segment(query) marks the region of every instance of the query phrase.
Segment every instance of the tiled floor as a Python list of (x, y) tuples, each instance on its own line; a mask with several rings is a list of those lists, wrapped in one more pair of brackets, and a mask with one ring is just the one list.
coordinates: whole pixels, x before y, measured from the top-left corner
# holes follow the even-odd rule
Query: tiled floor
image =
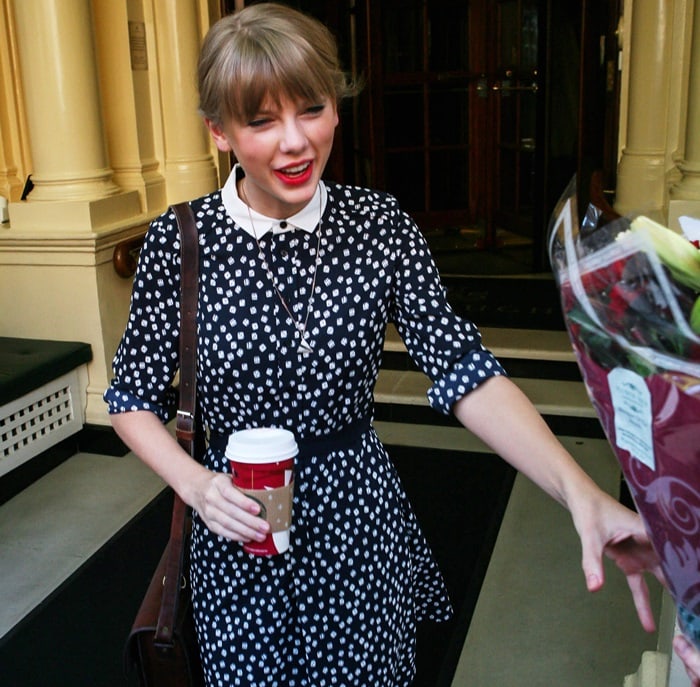
[(79, 568), (93, 554), (163, 489), (164, 483), (132, 454), (118, 458), (82, 453), (72, 457), (0, 507), (0, 573), (2, 602), (0, 606), (0, 639)]

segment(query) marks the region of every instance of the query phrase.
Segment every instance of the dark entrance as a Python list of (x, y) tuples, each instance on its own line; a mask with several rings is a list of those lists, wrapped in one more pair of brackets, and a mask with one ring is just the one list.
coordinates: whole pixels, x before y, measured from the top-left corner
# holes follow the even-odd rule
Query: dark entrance
[(339, 139), (328, 170), (329, 178), (389, 190), (415, 219), (430, 242), (440, 266), (450, 272), (469, 272), (475, 251), (509, 254), (513, 271), (548, 271), (544, 237), (550, 213), (561, 192), (576, 172), (586, 201), (592, 172), (609, 188), (613, 188), (617, 148), (617, 45), (615, 36), (621, 0), (299, 0), (288, 3), (323, 19), (338, 37), (345, 67), (364, 77), (366, 85), (358, 99), (343, 112)]

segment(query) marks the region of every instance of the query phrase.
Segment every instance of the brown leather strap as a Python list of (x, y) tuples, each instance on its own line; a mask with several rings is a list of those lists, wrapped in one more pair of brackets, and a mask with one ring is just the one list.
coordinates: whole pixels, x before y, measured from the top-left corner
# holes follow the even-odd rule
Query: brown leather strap
[[(190, 455), (195, 456), (196, 361), (195, 357), (196, 337), (196, 316), (198, 296), (198, 237), (192, 210), (188, 203), (181, 203), (173, 206), (180, 233), (181, 253), (181, 306), (180, 329), (180, 397), (176, 425), (176, 435), (179, 443)], [(187, 523), (187, 506), (175, 492), (170, 536), (161, 605), (155, 636), (155, 646), (172, 647), (175, 620), (177, 616), (177, 604), (179, 588), (184, 581), (185, 540)]]

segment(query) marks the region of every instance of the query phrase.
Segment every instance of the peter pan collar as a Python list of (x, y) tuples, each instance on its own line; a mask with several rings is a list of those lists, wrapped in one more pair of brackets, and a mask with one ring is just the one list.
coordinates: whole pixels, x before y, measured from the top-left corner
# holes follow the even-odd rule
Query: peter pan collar
[[(236, 182), (243, 174), (243, 169), (236, 163), (221, 191), (222, 202), (227, 213), (235, 223), (253, 237), (260, 238), (272, 230), (275, 235), (296, 229), (300, 229), (309, 233), (313, 233), (319, 221), (319, 206), (322, 217), (327, 201), (327, 193), (324, 183), (320, 181), (310, 202), (299, 212), (289, 218), (279, 219), (271, 218), (261, 214), (251, 208), (249, 217), (248, 207), (238, 195)], [(251, 225), (250, 216), (255, 226)]]

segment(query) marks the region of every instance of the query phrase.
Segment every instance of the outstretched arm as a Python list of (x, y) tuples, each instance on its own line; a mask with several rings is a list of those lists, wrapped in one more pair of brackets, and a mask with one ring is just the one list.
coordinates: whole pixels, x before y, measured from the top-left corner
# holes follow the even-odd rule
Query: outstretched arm
[(236, 541), (264, 540), (270, 525), (258, 515), (260, 506), (233, 486), (230, 475), (212, 472), (191, 458), (164, 426), (156, 415), (148, 411), (132, 411), (110, 415), (112, 424), (118, 434), (131, 450), (169, 484), (185, 502), (196, 510), (210, 529), (217, 534)]
[(582, 551), (582, 566), (588, 590), (597, 591), (604, 584), (603, 553), (613, 559), (626, 575), (642, 627), (651, 632), (655, 627), (644, 572), (649, 571), (662, 579), (659, 565), (641, 520), (638, 515), (623, 506), (599, 488), (570, 455), (553, 434), (525, 394), (509, 378), (498, 376), (489, 379), (454, 404), (453, 411), (458, 420), (508, 462), (569, 510), (581, 541)]

